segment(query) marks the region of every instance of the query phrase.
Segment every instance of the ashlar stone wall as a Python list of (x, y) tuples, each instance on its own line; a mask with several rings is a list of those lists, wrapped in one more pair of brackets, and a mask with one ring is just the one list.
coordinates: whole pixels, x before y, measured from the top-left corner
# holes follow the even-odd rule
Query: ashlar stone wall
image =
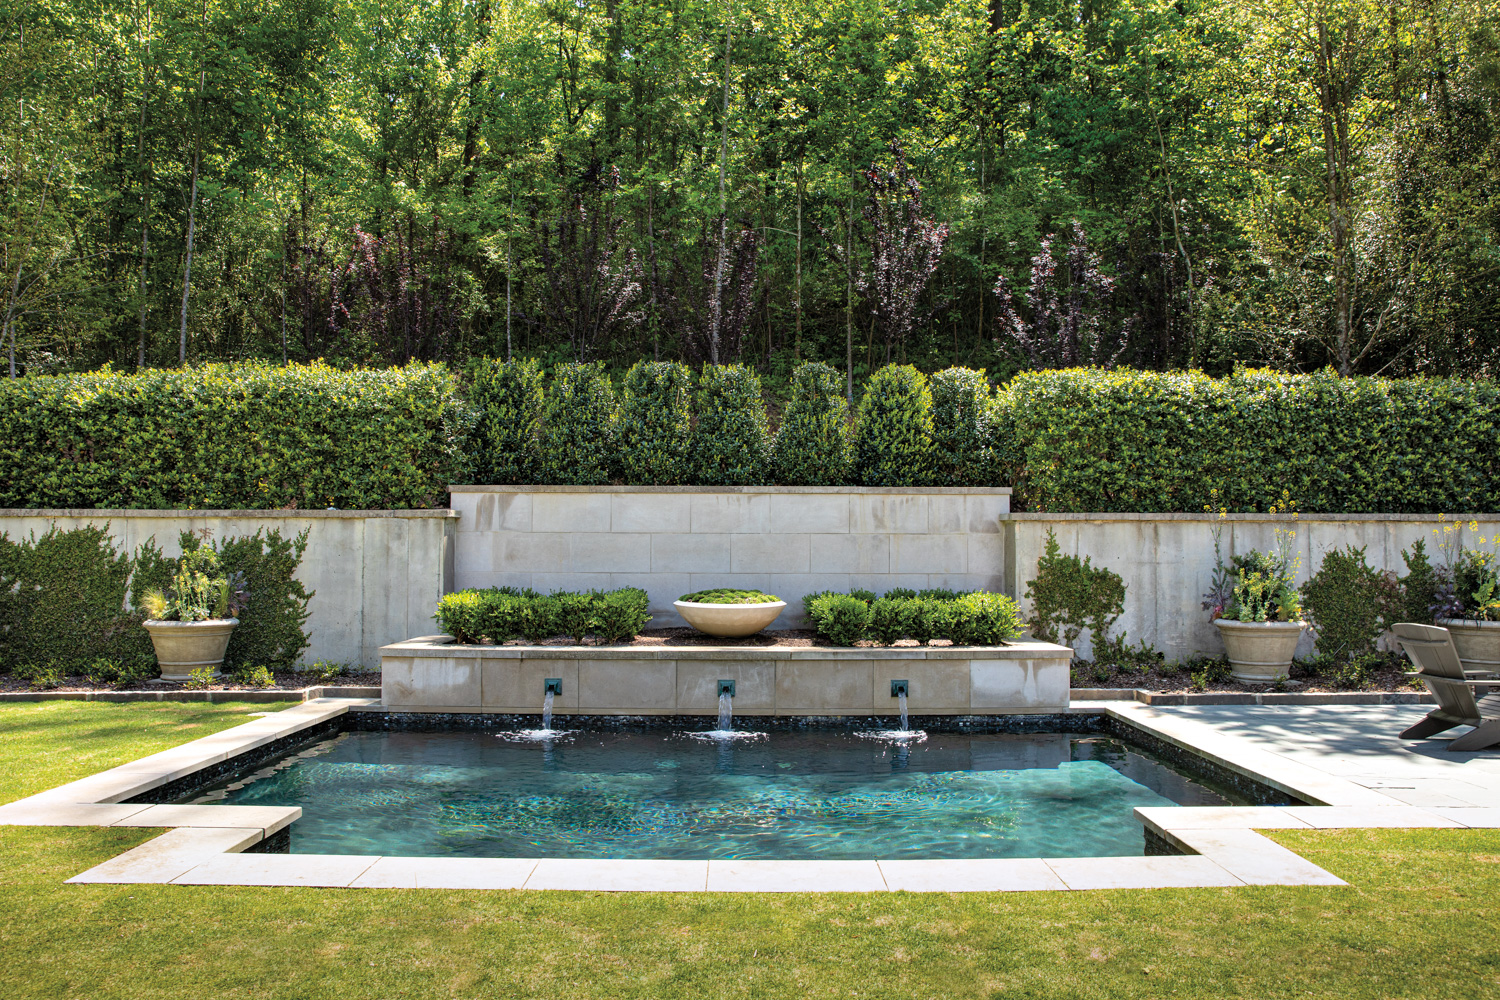
[(452, 486), (452, 507), (460, 514), (456, 538), (455, 581), (456, 587), (528, 586), (540, 591), (642, 587), (650, 596), (654, 627), (684, 625), (671, 603), (684, 593), (718, 587), (765, 590), (789, 602), (777, 627), (803, 625), (802, 596), (819, 591), (864, 588), (880, 593), (895, 587), (1005, 590), (1004, 518), (1009, 510), (1010, 489), (795, 487), (658, 487)]

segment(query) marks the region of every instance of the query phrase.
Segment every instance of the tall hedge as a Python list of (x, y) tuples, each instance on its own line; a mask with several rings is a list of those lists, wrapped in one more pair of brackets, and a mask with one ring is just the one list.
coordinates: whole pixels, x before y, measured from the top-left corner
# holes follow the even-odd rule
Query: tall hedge
[(552, 379), (545, 392), (541, 443), (542, 481), (549, 484), (596, 485), (610, 483), (617, 460), (617, 400), (611, 383), (600, 362), (561, 364), (553, 370)]
[(544, 372), (535, 359), (518, 359), (508, 362), (496, 359), (483, 359), (475, 372), (469, 397), (479, 415), (471, 440), (476, 484), (523, 484), (534, 482), (540, 466), (539, 439), (542, 413)]
[(640, 361), (631, 367), (622, 380), (619, 431), (621, 465), (626, 483), (644, 485), (681, 485), (689, 481), (690, 473), (688, 458), (692, 440), (691, 411), (692, 371), (681, 363)]
[(935, 484), (942, 486), (993, 486), (988, 424), (991, 413), (991, 390), (984, 371), (953, 366), (933, 374), (931, 383)]
[(844, 376), (831, 366), (818, 362), (803, 362), (793, 371), (791, 382), (791, 396), (774, 443), (774, 472), (777, 483), (788, 485), (842, 485), (847, 481), (849, 460), (848, 404), (844, 392)]
[(770, 464), (769, 428), (758, 375), (750, 368), (741, 364), (727, 365), (705, 365), (699, 377), (695, 401), (696, 422), (692, 444), (693, 482), (703, 485), (754, 485), (767, 483)]
[(932, 397), (927, 378), (913, 366), (892, 364), (877, 370), (870, 378), (860, 402), (854, 431), (852, 480), (857, 484), (868, 486), (925, 486), (931, 484), (934, 474)]
[(1199, 511), (1217, 487), (1221, 503), (1233, 511), (1264, 511), (1288, 493), (1301, 510), (1329, 512), (1500, 511), (1500, 387), (1488, 382), (1432, 379), (1341, 378), (1327, 370), (1306, 376), (1251, 369), (1219, 380), (1201, 374), (1079, 369), (1022, 373), (1012, 383), (1014, 446), (1024, 462), (1029, 509), (1053, 511)]
[(250, 362), (125, 374), (107, 369), (89, 373), (0, 379), (0, 507), (107, 508), (409, 508), (441, 505), (449, 483), (466, 475), (466, 414), (450, 372), (442, 365), (416, 364), (394, 369), (342, 371), (321, 364), (281, 366)]

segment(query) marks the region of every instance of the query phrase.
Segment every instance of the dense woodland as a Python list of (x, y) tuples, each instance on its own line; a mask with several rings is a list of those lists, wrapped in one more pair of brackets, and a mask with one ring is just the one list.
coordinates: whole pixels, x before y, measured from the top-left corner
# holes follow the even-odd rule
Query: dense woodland
[(1019, 369), (1091, 364), (1228, 371), (1237, 363), (1361, 373), (1494, 376), (1500, 360), (1500, 4), (1492, 0), (902, 0), (716, 0), (0, 0), (0, 329), (11, 374), (251, 358), (365, 364), (518, 355), (622, 364), (640, 358), (757, 362), (775, 379), (799, 359), (825, 359), (857, 379), (889, 360), (986, 368), (1000, 380)]

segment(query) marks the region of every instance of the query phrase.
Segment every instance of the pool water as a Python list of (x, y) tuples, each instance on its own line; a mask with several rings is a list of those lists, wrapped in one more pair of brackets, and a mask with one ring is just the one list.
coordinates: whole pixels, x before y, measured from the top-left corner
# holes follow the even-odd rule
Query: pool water
[(849, 730), (810, 730), (725, 741), (667, 732), (575, 732), (555, 739), (522, 741), (481, 733), (348, 732), (212, 790), (195, 801), (303, 807), (303, 816), (290, 828), (292, 853), (482, 857), (709, 859), (914, 859), (1114, 856), (1143, 854), (1143, 829), (1131, 812), (1137, 806), (1245, 804), (1230, 791), (1214, 788), (1117, 739), (1094, 735), (930, 733), (920, 742), (869, 739)]

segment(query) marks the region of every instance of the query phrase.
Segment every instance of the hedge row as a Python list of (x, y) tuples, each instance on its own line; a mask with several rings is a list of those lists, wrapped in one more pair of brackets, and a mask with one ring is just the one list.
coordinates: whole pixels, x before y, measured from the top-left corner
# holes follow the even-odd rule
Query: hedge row
[(1255, 369), (1217, 380), (1198, 373), (1161, 373), (1083, 369), (1022, 374), (999, 396), (991, 440), (997, 442), (995, 464), (1020, 487), (1029, 509), (1051, 511), (1200, 511), (1207, 505), (1238, 511), (1264, 511), (1290, 497), (1300, 510), (1328, 512), (1455, 512), (1500, 510), (1500, 388), (1489, 382), (1434, 379), (1340, 378), (1330, 372), (1299, 376)]
[(557, 591), (545, 596), (527, 589), (504, 587), (458, 591), (441, 597), (435, 616), (440, 626), (460, 644), (499, 643), (518, 638), (540, 643), (563, 635), (582, 645), (589, 636), (605, 644), (626, 642), (636, 637), (650, 620), (648, 595), (641, 589), (628, 587), (606, 592), (579, 592)]
[(0, 380), (0, 507), (101, 508), (316, 508), (373, 509), (441, 506), (453, 477), (464, 474), (465, 412), (453, 376), (442, 366), (416, 364), (400, 369), (341, 371), (322, 365), (276, 367), (261, 362), (126, 374), (112, 371)]
[(618, 391), (598, 365), (564, 364), (545, 377), (535, 361), (485, 362), (476, 373), (473, 398), (480, 411), (473, 463), (478, 482), (496, 484), (602, 484), (616, 481), (634, 485), (863, 485), (880, 486), (987, 485), (995, 480), (987, 429), (992, 396), (983, 372), (955, 368), (928, 378), (912, 366), (888, 365), (871, 377), (851, 423), (841, 373), (824, 364), (808, 361), (793, 371), (791, 396), (777, 433), (771, 432), (758, 375), (745, 365), (704, 366), (698, 373), (679, 363), (639, 362), (623, 375)]
[(1022, 373), (1004, 390), (993, 392), (983, 372), (955, 367), (928, 377), (910, 366), (889, 365), (871, 375), (851, 420), (841, 372), (817, 362), (798, 366), (777, 433), (771, 433), (758, 376), (748, 367), (640, 362), (615, 383), (598, 365), (567, 364), (546, 372), (534, 360), (480, 363), (464, 401), (456, 378), (440, 365), (345, 373), (323, 366), (216, 365), (182, 371), (104, 372), (0, 381), (0, 507), (244, 508), (398, 508), (442, 505), (448, 483), (707, 485), (1014, 486), (1016, 508), (1043, 511), (1201, 511), (1205, 505), (1261, 512), (1289, 497), (1306, 512), (1458, 512), (1500, 509), (1500, 389), (1490, 382), (1429, 379), (1396, 380), (1244, 371), (1220, 380), (1200, 374), (1083, 369)]

